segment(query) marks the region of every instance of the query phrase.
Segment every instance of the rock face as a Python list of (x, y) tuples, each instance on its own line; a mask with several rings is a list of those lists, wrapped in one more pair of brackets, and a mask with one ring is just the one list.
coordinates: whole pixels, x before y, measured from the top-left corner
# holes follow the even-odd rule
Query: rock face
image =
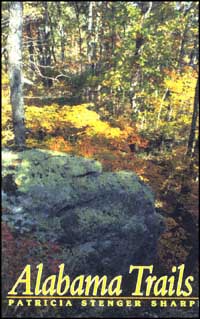
[(56, 152), (40, 150), (26, 150), (22, 152), (16, 152), (5, 149), (3, 153), (3, 205), (11, 211), (10, 217), (5, 217), (6, 222), (10, 223), (20, 232), (32, 231), (37, 233), (46, 240), (58, 242), (69, 250), (70, 254), (66, 261), (70, 270), (78, 274), (83, 273), (98, 274), (105, 273), (109, 275), (122, 274), (127, 274), (130, 264), (148, 264), (152, 262), (155, 252), (157, 240), (163, 228), (160, 216), (155, 212), (153, 196), (149, 188), (142, 183), (134, 173), (123, 171), (112, 173), (103, 171), (100, 163), (92, 160)]

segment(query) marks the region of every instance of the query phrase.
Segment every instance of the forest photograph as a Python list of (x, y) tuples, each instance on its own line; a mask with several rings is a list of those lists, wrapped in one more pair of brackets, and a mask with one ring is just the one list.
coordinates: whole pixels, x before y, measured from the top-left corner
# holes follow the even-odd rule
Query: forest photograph
[[(2, 273), (2, 318), (198, 318), (199, 272), (199, 226), (198, 222), (199, 180), (199, 1), (3, 1), (1, 8), (1, 80), (2, 116), (1, 120), (2, 164)], [(131, 265), (149, 267), (139, 288), (135, 271), (131, 272)]]

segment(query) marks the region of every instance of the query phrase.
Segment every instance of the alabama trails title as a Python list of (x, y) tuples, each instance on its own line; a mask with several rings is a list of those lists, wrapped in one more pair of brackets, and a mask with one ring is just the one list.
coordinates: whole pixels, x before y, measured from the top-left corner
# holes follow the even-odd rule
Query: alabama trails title
[(94, 306), (98, 300), (98, 305), (105, 306), (105, 299), (112, 306), (112, 302), (125, 302), (131, 305), (134, 300), (134, 306), (141, 306), (141, 300), (151, 300), (151, 306), (157, 306), (159, 300), (162, 306), (167, 306), (167, 302), (170, 300), (176, 304), (177, 300), (180, 301), (179, 306), (185, 307), (187, 306), (191, 307), (198, 304), (198, 297), (192, 297), (194, 277), (191, 275), (186, 277), (184, 274), (185, 270), (185, 265), (175, 266), (172, 267), (170, 275), (164, 275), (158, 278), (154, 273), (154, 265), (148, 265), (141, 266), (135, 265), (130, 265), (128, 270), (129, 284), (132, 288), (129, 296), (123, 296), (123, 276), (119, 275), (109, 279), (106, 275), (101, 276), (81, 275), (71, 279), (69, 275), (65, 273), (65, 263), (58, 266), (58, 273), (49, 276), (45, 278), (43, 274), (44, 268), (42, 262), (36, 266), (36, 276), (33, 281), (32, 274), (32, 269), (31, 265), (27, 264), (8, 293), (7, 297), (9, 306), (29, 306), (34, 304), (37, 306), (72, 306), (72, 299), (81, 300), (81, 306), (87, 306), (89, 301)]

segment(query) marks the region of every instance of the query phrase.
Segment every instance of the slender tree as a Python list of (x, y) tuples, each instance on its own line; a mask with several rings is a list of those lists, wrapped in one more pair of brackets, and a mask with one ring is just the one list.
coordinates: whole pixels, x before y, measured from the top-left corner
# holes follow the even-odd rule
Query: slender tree
[(93, 61), (94, 52), (93, 41), (93, 17), (94, 3), (95, 2), (91, 1), (89, 3), (88, 21), (88, 62), (90, 67)]
[(195, 139), (195, 135), (197, 122), (199, 106), (199, 75), (198, 78), (195, 91), (194, 105), (193, 109), (193, 113), (190, 132), (188, 143), (187, 152), (187, 156), (191, 157), (190, 156), (192, 155), (194, 146)]
[(61, 3), (59, 0), (57, 3), (57, 7), (59, 18), (60, 16), (59, 27), (60, 43), (61, 50), (60, 53), (61, 61), (64, 62), (65, 56), (65, 37), (64, 39), (65, 34), (64, 30), (63, 19), (62, 14), (63, 14), (62, 10)]
[(15, 145), (20, 148), (25, 146), (25, 137), (24, 114), (23, 92), (22, 71), (22, 25), (23, 21), (22, 8), (22, 2), (18, 1), (11, 1), (9, 9), (9, 25), (8, 48), (9, 69), (10, 89), (10, 96), (12, 108), (12, 115), (14, 131), (15, 139)]

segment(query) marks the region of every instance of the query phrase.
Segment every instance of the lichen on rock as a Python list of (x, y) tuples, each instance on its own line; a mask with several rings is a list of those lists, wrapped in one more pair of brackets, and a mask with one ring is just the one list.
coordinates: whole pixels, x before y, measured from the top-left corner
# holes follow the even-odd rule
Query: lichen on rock
[[(4, 205), (10, 206), (15, 214), (16, 209), (20, 208), (21, 214), (26, 214), (30, 220), (34, 220), (35, 232), (43, 235), (46, 240), (54, 240), (64, 247), (70, 248), (72, 255), (67, 255), (64, 261), (67, 265), (69, 271), (83, 273), (105, 273), (114, 275), (118, 273), (126, 274), (130, 264), (143, 264), (152, 262), (156, 252), (156, 244), (163, 228), (161, 218), (154, 210), (154, 197), (150, 189), (132, 172), (127, 171), (115, 172), (103, 172), (100, 163), (93, 160), (57, 152), (34, 149), (17, 152), (6, 149), (3, 152), (3, 179), (10, 174), (18, 190), (8, 191), (9, 187), (4, 190)], [(71, 266), (76, 264), (75, 269)]]

